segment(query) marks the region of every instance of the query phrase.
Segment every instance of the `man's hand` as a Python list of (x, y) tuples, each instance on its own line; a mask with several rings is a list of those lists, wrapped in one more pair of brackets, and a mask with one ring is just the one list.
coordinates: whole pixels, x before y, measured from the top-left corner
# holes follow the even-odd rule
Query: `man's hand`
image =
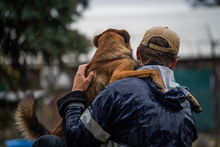
[(82, 91), (86, 91), (91, 82), (94, 75), (94, 71), (91, 71), (86, 79), (85, 74), (86, 68), (88, 64), (83, 64), (85, 65), (80, 65), (77, 71), (76, 75), (74, 79), (72, 90), (73, 91), (79, 90)]

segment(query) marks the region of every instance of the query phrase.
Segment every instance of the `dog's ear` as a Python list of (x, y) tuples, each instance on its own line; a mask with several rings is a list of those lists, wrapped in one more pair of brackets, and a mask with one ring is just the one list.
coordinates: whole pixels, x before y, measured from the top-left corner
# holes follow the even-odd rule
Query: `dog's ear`
[(103, 35), (101, 34), (96, 36), (95, 36), (93, 40), (93, 45), (94, 43), (95, 47), (98, 47), (98, 42), (99, 38)]
[(125, 43), (128, 43), (130, 41), (130, 37), (129, 33), (125, 30), (120, 30), (119, 33), (124, 39)]

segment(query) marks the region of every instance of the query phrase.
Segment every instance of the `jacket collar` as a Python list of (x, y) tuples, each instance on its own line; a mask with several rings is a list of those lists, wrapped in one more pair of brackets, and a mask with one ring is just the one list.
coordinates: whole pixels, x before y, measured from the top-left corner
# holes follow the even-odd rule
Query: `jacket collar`
[(136, 70), (148, 70), (155, 69), (160, 75), (162, 80), (165, 87), (165, 90), (166, 92), (173, 88), (178, 87), (176, 86), (180, 86), (179, 84), (175, 82), (174, 75), (173, 71), (167, 67), (154, 62), (153, 62), (140, 66), (137, 67)]
[[(138, 66), (136, 68), (137, 71), (140, 68), (144, 66), (147, 66), (147, 65), (160, 65), (160, 64), (156, 63), (156, 62), (151, 62), (144, 65)], [(162, 65), (161, 65), (162, 66)]]

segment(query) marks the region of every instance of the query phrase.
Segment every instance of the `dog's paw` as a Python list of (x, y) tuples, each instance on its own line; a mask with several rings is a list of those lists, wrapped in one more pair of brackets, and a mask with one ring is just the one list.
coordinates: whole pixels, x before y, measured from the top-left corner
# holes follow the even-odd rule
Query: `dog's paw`
[(197, 103), (190, 103), (192, 108), (193, 112), (198, 113), (202, 112), (202, 110), (201, 106)]
[(158, 90), (163, 93), (165, 92), (165, 90), (162, 80), (154, 78), (153, 81), (155, 84)]
[(192, 108), (193, 112), (198, 113), (202, 112), (202, 109), (197, 100), (190, 94), (189, 94), (187, 98), (189, 101)]
[(157, 88), (160, 92), (165, 93), (165, 88), (159, 84), (155, 84)]

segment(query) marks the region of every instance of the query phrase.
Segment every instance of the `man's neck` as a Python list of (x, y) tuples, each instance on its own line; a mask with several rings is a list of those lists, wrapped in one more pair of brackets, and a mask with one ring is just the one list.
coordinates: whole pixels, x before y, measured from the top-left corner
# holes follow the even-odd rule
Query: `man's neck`
[(164, 66), (156, 62), (150, 62), (142, 65), (159, 65)]

